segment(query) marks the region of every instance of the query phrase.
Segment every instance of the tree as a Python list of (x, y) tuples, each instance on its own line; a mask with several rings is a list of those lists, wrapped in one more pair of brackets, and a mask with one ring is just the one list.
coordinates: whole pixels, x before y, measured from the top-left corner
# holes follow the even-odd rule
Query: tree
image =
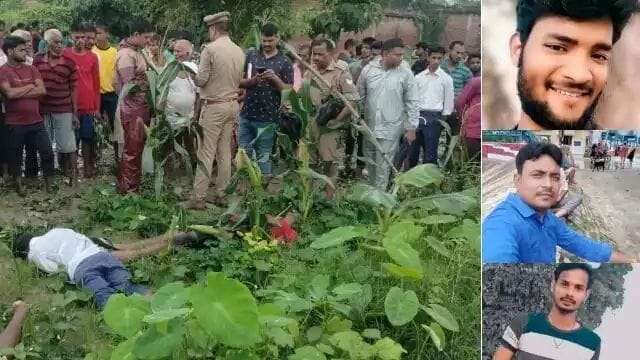
[[(534, 312), (548, 312), (551, 306), (550, 293), (550, 284), (553, 277), (554, 266), (546, 265), (497, 265), (489, 266), (485, 265), (483, 271), (483, 359), (490, 359), (496, 348), (497, 341), (512, 319), (519, 314)], [(633, 269), (630, 264), (604, 264), (594, 271), (594, 279), (590, 296), (583, 307), (579, 312), (579, 319), (587, 326), (593, 329), (601, 324), (602, 317), (607, 309), (616, 309), (622, 306), (624, 298), (624, 276)]]
[(320, 34), (328, 34), (333, 40), (338, 40), (341, 32), (362, 31), (380, 19), (387, 4), (388, 0), (321, 0), (322, 8), (311, 10), (306, 17), (307, 21), (310, 25), (308, 35), (312, 38)]

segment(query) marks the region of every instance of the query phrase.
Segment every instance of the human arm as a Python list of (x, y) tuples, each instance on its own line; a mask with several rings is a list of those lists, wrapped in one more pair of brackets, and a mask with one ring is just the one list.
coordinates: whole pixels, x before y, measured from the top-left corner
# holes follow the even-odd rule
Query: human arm
[(13, 305), (13, 314), (12, 318), (9, 322), (4, 330), (0, 334), (0, 348), (12, 348), (16, 346), (20, 341), (21, 336), (22, 326), (27, 314), (28, 310), (28, 306), (25, 302), (21, 301), (16, 301)]
[(442, 116), (448, 116), (452, 114), (454, 110), (454, 91), (453, 80), (449, 75), (443, 74), (444, 78), (443, 80), (444, 96), (443, 109)]
[(505, 346), (501, 345), (501, 347), (500, 345), (494, 354), (493, 359), (494, 360), (510, 360), (513, 358), (514, 352), (510, 349)]
[(286, 61), (283, 66), (279, 74), (276, 74), (273, 70), (269, 69), (263, 74), (263, 79), (270, 82), (278, 91), (282, 91), (285, 89), (290, 88), (293, 83), (293, 67), (289, 61)]
[[(457, 113), (462, 114), (470, 102), (472, 98), (474, 89), (472, 83), (467, 83), (459, 95), (455, 99), (454, 109)], [(451, 85), (453, 89), (453, 84), (451, 84)]]
[(70, 77), (71, 91), (72, 113), (72, 122), (74, 129), (79, 129), (80, 125), (78, 117), (77, 96), (77, 87), (78, 75), (77, 70), (75, 66), (71, 66), (71, 73)]
[(528, 317), (525, 313), (514, 318), (504, 331), (503, 335), (498, 341), (498, 346), (496, 352), (494, 353), (493, 360), (511, 360), (520, 347), (519, 342), (524, 330)]
[(28, 92), (35, 88), (35, 84), (28, 84), (24, 86), (20, 87), (12, 88), (8, 80), (2, 79), (0, 82), (0, 90), (6, 98), (10, 100), (15, 99), (23, 98)]
[(404, 109), (407, 115), (404, 126), (405, 133), (405, 137), (409, 142), (413, 142), (415, 139), (416, 130), (419, 124), (419, 99), (417, 83), (413, 75), (408, 74), (407, 79), (404, 83), (403, 96)]
[(93, 54), (95, 59), (94, 64), (93, 70), (94, 82), (94, 90), (95, 98), (94, 96), (95, 101), (94, 108), (96, 111), (95, 115), (100, 117), (101, 111), (101, 106), (100, 95), (101, 97), (100, 88), (100, 80), (99, 65), (99, 61), (97, 55)]
[(555, 215), (549, 214), (555, 231), (557, 236), (557, 244), (562, 248), (577, 256), (589, 261), (602, 263), (607, 262), (618, 262), (615, 260), (622, 260), (626, 258), (621, 254), (614, 251), (611, 245), (604, 243), (595, 241), (579, 233), (571, 228), (565, 223), (558, 219)]
[(211, 68), (212, 56), (210, 52), (209, 47), (205, 47), (201, 55), (198, 71), (194, 79), (194, 83), (199, 87), (204, 87), (208, 81), (210, 77), (211, 72)]
[(258, 74), (251, 61), (252, 53), (248, 52), (245, 57), (244, 72), (244, 77), (240, 80), (239, 87), (243, 89), (250, 88), (255, 86), (261, 81), (262, 74)]
[(485, 220), (482, 227), (482, 251), (483, 263), (521, 263), (519, 251), (518, 237), (516, 229), (517, 224), (507, 218), (507, 215), (503, 209), (496, 209), (493, 213), (488, 216)]

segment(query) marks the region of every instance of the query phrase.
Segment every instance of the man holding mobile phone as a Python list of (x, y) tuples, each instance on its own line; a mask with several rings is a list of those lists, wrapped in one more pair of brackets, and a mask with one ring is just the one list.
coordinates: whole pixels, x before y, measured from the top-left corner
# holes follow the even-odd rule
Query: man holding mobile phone
[(268, 176), (272, 174), (270, 157), (274, 139), (281, 101), (281, 91), (293, 84), (293, 66), (288, 58), (278, 51), (277, 45), (279, 41), (278, 28), (273, 23), (266, 23), (261, 30), (261, 45), (260, 49), (249, 51), (246, 56), (245, 69), (245, 79), (240, 82), (240, 87), (247, 89), (244, 104), (241, 111), (238, 132), (239, 146), (246, 151), (248, 155), (256, 160), (263, 175)]

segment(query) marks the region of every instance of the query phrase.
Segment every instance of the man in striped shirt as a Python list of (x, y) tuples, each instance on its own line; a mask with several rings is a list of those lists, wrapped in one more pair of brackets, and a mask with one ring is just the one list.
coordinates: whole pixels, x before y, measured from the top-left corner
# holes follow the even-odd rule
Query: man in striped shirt
[(473, 75), (470, 69), (465, 64), (463, 60), (465, 52), (464, 42), (458, 41), (454, 41), (450, 43), (448, 56), (441, 62), (441, 68), (453, 78), (454, 91), (455, 97), (459, 94), (467, 83), (472, 77)]
[(58, 29), (49, 29), (44, 34), (44, 39), (47, 44), (47, 52), (36, 56), (34, 60), (34, 65), (42, 75), (47, 94), (40, 99), (40, 107), (51, 142), (55, 142), (58, 153), (58, 161), (65, 175), (69, 177), (71, 186), (75, 186), (77, 177), (77, 160), (75, 130), (78, 126), (77, 111), (75, 98), (77, 75), (76, 65), (73, 61), (63, 55), (63, 35)]
[(548, 314), (536, 313), (524, 315), (517, 318), (508, 326), (499, 342), (498, 348), (494, 355), (493, 360), (564, 360), (568, 359), (581, 360), (598, 360), (602, 341), (597, 334), (583, 325), (577, 318), (577, 313), (589, 296), (592, 283), (592, 270), (589, 265), (582, 263), (562, 263), (556, 267), (551, 287), (553, 304), (551, 310)]

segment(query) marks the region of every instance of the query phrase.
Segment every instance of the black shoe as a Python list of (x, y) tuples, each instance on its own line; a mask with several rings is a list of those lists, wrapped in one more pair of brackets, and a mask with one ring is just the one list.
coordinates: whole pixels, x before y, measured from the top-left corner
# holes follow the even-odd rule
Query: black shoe
[(110, 250), (119, 250), (110, 240), (105, 238), (91, 237), (92, 242), (97, 245), (103, 248)]
[(200, 247), (206, 237), (194, 231), (184, 233), (180, 233), (174, 236), (172, 242), (174, 246), (191, 247)]

